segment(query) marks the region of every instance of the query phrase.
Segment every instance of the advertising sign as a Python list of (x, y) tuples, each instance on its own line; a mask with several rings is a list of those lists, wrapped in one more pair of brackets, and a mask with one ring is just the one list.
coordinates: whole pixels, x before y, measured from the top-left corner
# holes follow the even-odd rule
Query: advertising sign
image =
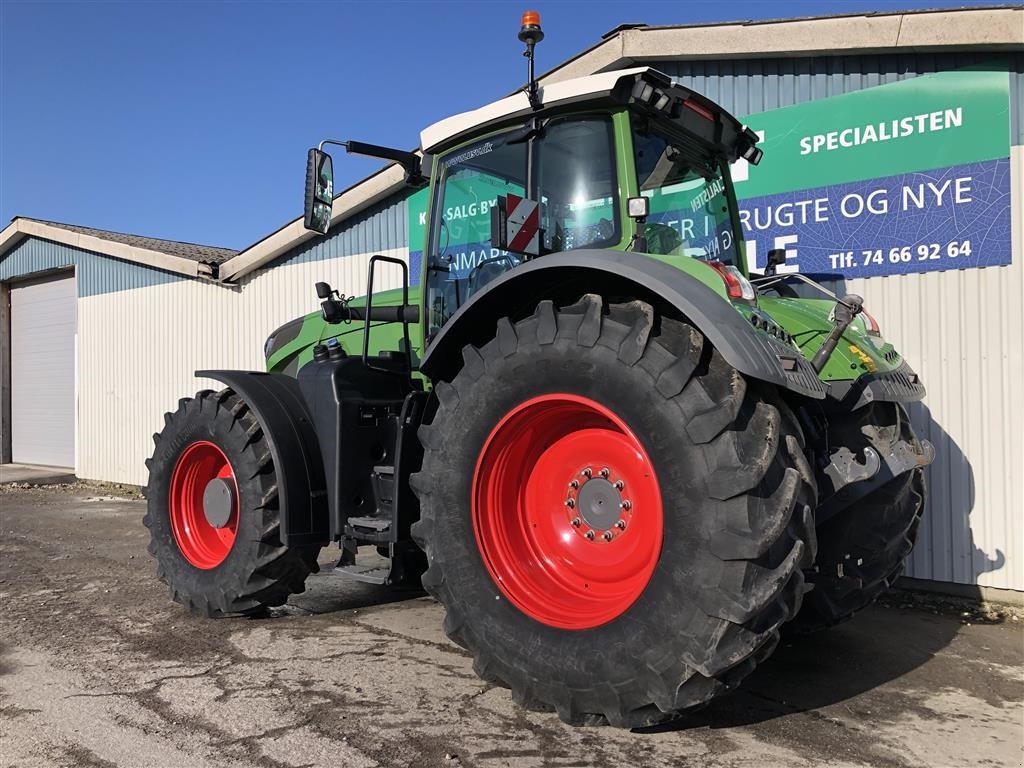
[(739, 203), (750, 268), (763, 269), (769, 248), (786, 248), (788, 261), (783, 269), (806, 272), (838, 272), (852, 278), (1010, 264), (1009, 78), (1005, 68), (938, 73), (746, 117), (744, 121), (763, 137), (764, 158), (758, 167), (734, 166), (735, 188)]

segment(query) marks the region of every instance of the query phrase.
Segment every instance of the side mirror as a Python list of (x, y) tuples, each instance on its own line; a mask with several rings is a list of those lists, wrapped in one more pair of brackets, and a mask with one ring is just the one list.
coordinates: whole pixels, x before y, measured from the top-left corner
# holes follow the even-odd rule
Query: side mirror
[(538, 202), (529, 199), (510, 194), (505, 196), (498, 196), (496, 202), (491, 208), (491, 246), (495, 248), (532, 257), (540, 255), (540, 245), (544, 234), (540, 227), (540, 211)]
[(764, 271), (764, 276), (771, 276), (776, 275), (777, 267), (785, 264), (787, 259), (785, 249), (776, 248), (768, 251), (766, 267)]
[(330, 298), (333, 292), (333, 290), (329, 284), (325, 282), (315, 282), (315, 288), (318, 298), (322, 300)]
[(312, 147), (308, 152), (305, 186), (304, 209), (304, 227), (325, 235), (330, 226), (333, 201), (333, 165), (331, 155)]

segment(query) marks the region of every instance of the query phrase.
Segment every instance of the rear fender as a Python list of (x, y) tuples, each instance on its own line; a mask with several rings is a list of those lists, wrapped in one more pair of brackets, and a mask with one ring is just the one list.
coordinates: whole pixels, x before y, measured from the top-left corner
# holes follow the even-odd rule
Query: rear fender
[(288, 546), (320, 544), (330, 539), (329, 514), (324, 470), (320, 447), (309, 412), (296, 379), (283, 374), (229, 370), (204, 370), (196, 372), (196, 376), (215, 379), (222, 382), (232, 389), (246, 402), (261, 425), (276, 469), (282, 543)]
[(799, 351), (749, 323), (729, 302), (690, 273), (647, 255), (609, 250), (578, 250), (540, 257), (504, 274), (473, 295), (470, 300), (459, 309), (430, 344), (419, 369), (433, 380), (450, 379), (462, 365), (461, 350), (466, 343), (481, 346), (494, 336), (497, 320), (505, 315), (514, 321), (532, 313), (539, 300), (550, 299), (559, 304), (573, 303), (586, 293), (601, 294), (609, 303), (641, 298), (663, 315), (684, 318), (699, 329), (730, 365), (749, 377), (769, 382), (804, 396), (821, 400), (828, 389)]

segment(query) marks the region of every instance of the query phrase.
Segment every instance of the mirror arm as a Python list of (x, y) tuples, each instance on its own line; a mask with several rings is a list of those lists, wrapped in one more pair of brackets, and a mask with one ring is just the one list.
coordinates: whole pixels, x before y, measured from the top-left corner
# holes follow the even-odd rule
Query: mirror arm
[(416, 187), (423, 186), (429, 181), (422, 173), (421, 157), (416, 153), (352, 140), (344, 141), (327, 139), (320, 143), (320, 150), (326, 144), (332, 144), (343, 147), (350, 154), (355, 154), (393, 161), (401, 165), (405, 171), (407, 184)]

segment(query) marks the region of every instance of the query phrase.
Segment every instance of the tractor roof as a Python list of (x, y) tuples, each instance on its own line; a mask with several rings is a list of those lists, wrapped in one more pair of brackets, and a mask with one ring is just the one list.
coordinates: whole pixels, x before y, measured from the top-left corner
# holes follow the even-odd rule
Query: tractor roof
[(672, 82), (671, 78), (651, 67), (639, 67), (576, 78), (542, 86), (539, 90), (541, 105), (536, 111), (531, 105), (526, 92), (522, 91), (474, 110), (458, 114), (435, 123), (421, 132), (421, 147), (425, 154), (439, 153), (487, 131), (528, 119), (533, 114), (545, 116), (570, 110), (575, 106), (628, 105), (631, 110), (682, 128), (715, 154), (731, 161), (753, 150), (758, 137), (716, 103), (689, 89)]
[[(526, 92), (522, 90), (512, 95), (477, 109), (457, 114), (441, 120), (421, 131), (421, 147), (426, 154), (440, 146), (452, 144), (451, 140), (474, 131), (484, 125), (502, 121), (518, 116), (528, 117), (533, 112)], [(576, 78), (544, 86), (539, 89), (540, 96), (545, 108), (557, 105), (564, 105), (580, 101), (586, 101), (610, 95), (620, 80), (653, 70), (648, 67), (640, 67)]]

